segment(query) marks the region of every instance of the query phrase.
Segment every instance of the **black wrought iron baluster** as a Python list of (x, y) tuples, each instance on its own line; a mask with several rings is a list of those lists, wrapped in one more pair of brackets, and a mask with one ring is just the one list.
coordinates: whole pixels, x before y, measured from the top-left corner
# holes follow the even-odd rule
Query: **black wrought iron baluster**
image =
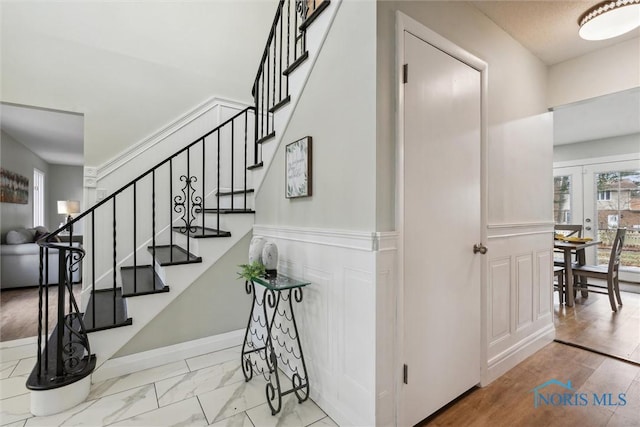
[(299, 52), (298, 47), (299, 39), (298, 34), (299, 30), (298, 19), (298, 9), (297, 5), (299, 0), (296, 0), (296, 10), (294, 14), (294, 31), (293, 29), (294, 35), (294, 58), (293, 56), (294, 63), (298, 58), (298, 54)]
[(134, 181), (133, 186), (133, 261), (133, 289), (133, 293), (136, 294), (137, 292), (137, 238), (136, 240), (137, 231), (137, 181)]
[(235, 138), (234, 131), (234, 124), (235, 120), (231, 120), (231, 146), (230, 144), (231, 157), (231, 210), (235, 209), (234, 208), (234, 172), (234, 145), (235, 147), (234, 140), (235, 142), (234, 136)]
[[(291, 25), (291, 6), (290, 1), (292, 0), (287, 0), (287, 35), (286, 66), (288, 71), (290, 64), (290, 49), (291, 33), (290, 29)], [(286, 81), (286, 92), (285, 96), (289, 96), (289, 76), (287, 72)]]
[(186, 179), (187, 187), (187, 191), (186, 195), (187, 195), (185, 202), (186, 202), (186, 213), (188, 222), (186, 228), (186, 232), (187, 240), (186, 244), (187, 248), (186, 249), (188, 254), (190, 251), (190, 242), (191, 224), (190, 217), (191, 209), (190, 204), (191, 200), (190, 195), (190, 186), (191, 182), (190, 167), (190, 150), (188, 149), (186, 150), (187, 156), (187, 176), (186, 174), (187, 180)]
[[(117, 226), (116, 211), (117, 213), (116, 204), (116, 197), (113, 197), (113, 266), (112, 264), (113, 272), (113, 284), (112, 288), (113, 292), (112, 298), (113, 308), (113, 326), (117, 323), (116, 304), (116, 300), (117, 282), (116, 284), (117, 276), (117, 270), (116, 266), (117, 262)], [(94, 323), (94, 327), (96, 326)]]
[(277, 66), (276, 68), (277, 60), (277, 44), (278, 40), (277, 35), (277, 31), (274, 31), (273, 46), (273, 73), (272, 80), (273, 78), (272, 89), (272, 106), (273, 108), (276, 104), (276, 84)]
[(38, 376), (42, 375), (41, 374), (42, 362), (42, 340), (43, 318), (43, 288), (44, 280), (43, 276), (44, 268), (44, 249), (41, 245), (39, 248), (39, 281), (38, 294), (39, 298), (38, 327), (37, 356), (37, 368)]
[(278, 86), (279, 94), (279, 102), (282, 101), (282, 74), (283, 70), (282, 68), (283, 64), (282, 60), (283, 48), (283, 14), (281, 11), (280, 16), (280, 20), (279, 24), (280, 28), (280, 35), (279, 39), (280, 43), (279, 62), (278, 82), (279, 82)]
[(217, 168), (216, 166), (217, 174), (217, 183), (216, 185), (218, 189), (216, 198), (217, 196), (216, 225), (218, 235), (220, 231), (220, 212), (221, 208), (220, 203), (220, 156), (221, 149), (220, 144), (220, 130), (218, 130), (217, 135)]
[[(169, 159), (169, 188), (170, 186), (169, 210), (170, 216), (169, 214), (170, 242), (169, 248), (173, 248), (173, 218), (172, 220), (173, 210), (172, 203), (174, 199), (173, 198), (173, 158)], [(170, 250), (170, 262), (173, 263), (173, 250)]]
[(268, 49), (266, 64), (267, 73), (266, 78), (267, 82), (266, 85), (266, 107), (263, 112), (265, 114), (266, 122), (266, 134), (262, 136), (270, 134), (270, 130), (269, 123), (270, 125), (269, 114), (269, 110), (271, 107), (269, 100), (270, 94), (270, 80), (271, 74), (270, 70), (271, 54), (270, 49)]
[[(266, 135), (264, 127), (264, 123), (265, 99), (265, 76), (264, 67), (263, 65), (262, 72), (262, 80), (261, 91), (262, 89), (261, 100), (260, 118), (261, 126), (261, 133), (260, 138), (264, 137)], [(267, 124), (267, 134), (268, 132), (268, 122)]]
[(247, 210), (247, 151), (247, 138), (248, 128), (247, 130), (248, 124), (248, 109), (244, 115), (244, 165), (243, 169), (244, 183), (244, 209)]
[[(152, 171), (152, 269), (153, 269), (152, 273), (153, 289), (155, 289), (156, 285), (156, 276), (155, 272), (156, 256), (156, 208), (155, 185), (155, 168)], [(169, 249), (170, 253), (174, 252), (171, 246)]]
[(45, 337), (48, 339), (45, 339), (45, 370), (49, 369), (48, 368), (49, 360), (49, 355), (48, 348), (49, 342), (48, 338), (49, 334), (49, 281), (49, 250), (48, 246), (45, 250), (45, 287), (44, 292), (45, 290)]
[(202, 232), (202, 236), (206, 235), (205, 234), (205, 221), (204, 208), (206, 204), (206, 197), (205, 186), (206, 182), (205, 165), (205, 158), (206, 160), (205, 151), (205, 138), (201, 138), (202, 148), (202, 205), (200, 210), (201, 214)]
[(256, 86), (254, 94), (255, 111), (254, 118), (254, 142), (253, 146), (254, 154), (254, 165), (258, 165), (258, 149), (257, 145), (258, 135), (258, 113), (257, 115), (258, 107), (258, 84), (256, 81)]
[(92, 312), (92, 324), (95, 329), (96, 323), (96, 318), (95, 295), (95, 282), (96, 284), (95, 275), (96, 264), (95, 237), (95, 209), (91, 213), (91, 221), (92, 225), (91, 232), (92, 259), (92, 290), (91, 294)]
[(57, 318), (56, 350), (56, 376), (59, 378), (63, 377), (64, 373), (63, 366), (63, 350), (64, 324), (65, 284), (64, 286), (65, 280), (64, 278), (66, 266), (66, 250), (61, 247), (58, 250), (58, 285)]

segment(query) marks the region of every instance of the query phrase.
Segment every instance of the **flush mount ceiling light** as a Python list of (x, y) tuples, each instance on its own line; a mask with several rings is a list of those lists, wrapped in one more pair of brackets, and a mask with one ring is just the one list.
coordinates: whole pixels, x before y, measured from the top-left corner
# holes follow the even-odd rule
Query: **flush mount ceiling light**
[(586, 40), (603, 40), (619, 36), (634, 29), (640, 25), (640, 0), (608, 0), (599, 3), (589, 9), (579, 17), (578, 23), (580, 27), (579, 33), (580, 37)]

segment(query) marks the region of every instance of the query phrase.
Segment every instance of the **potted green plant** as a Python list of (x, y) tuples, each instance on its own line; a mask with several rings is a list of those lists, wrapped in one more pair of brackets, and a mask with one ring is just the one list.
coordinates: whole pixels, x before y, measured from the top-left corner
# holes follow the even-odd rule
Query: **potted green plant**
[(264, 277), (266, 272), (264, 265), (258, 261), (251, 262), (253, 263), (239, 265), (241, 270), (238, 274), (238, 279), (242, 278), (248, 281), (252, 280), (253, 278), (260, 277)]

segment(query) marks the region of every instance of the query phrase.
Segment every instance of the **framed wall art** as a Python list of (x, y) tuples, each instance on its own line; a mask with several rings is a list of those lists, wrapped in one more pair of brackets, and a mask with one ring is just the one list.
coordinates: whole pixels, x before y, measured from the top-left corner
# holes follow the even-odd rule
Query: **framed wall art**
[(7, 203), (28, 204), (29, 194), (29, 180), (28, 178), (17, 173), (12, 172), (2, 168), (0, 168), (0, 202)]
[(285, 190), (286, 198), (292, 198), (307, 197), (312, 195), (312, 138), (308, 136), (286, 145), (285, 151)]

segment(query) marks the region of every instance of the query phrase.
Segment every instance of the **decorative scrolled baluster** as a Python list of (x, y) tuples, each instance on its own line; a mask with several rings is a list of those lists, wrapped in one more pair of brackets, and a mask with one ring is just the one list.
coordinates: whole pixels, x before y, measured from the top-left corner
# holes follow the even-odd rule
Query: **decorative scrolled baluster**
[(174, 211), (177, 213), (182, 215), (181, 219), (183, 223), (179, 228), (179, 232), (185, 234), (194, 234), (197, 229), (194, 224), (197, 212), (201, 211), (203, 206), (202, 201), (202, 197), (196, 195), (196, 191), (193, 185), (197, 181), (197, 177), (193, 176), (187, 177), (186, 175), (182, 175), (179, 179), (185, 183), (181, 190), (182, 194), (174, 197)]

